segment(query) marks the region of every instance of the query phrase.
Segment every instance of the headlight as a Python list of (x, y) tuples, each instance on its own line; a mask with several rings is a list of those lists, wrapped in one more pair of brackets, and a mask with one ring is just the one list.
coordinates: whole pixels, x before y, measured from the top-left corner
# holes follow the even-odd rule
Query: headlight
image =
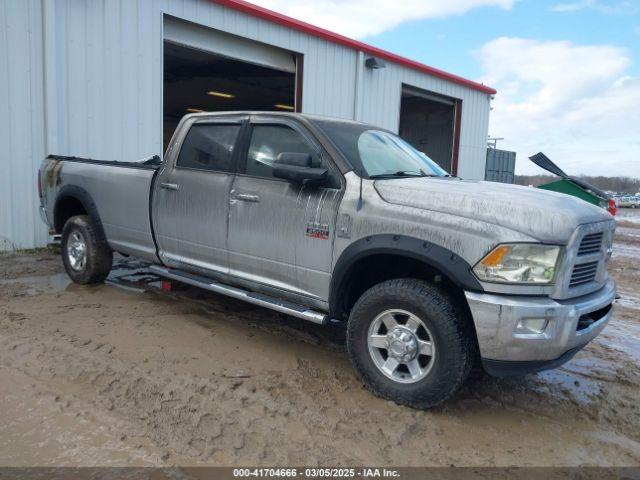
[(474, 267), (473, 271), (480, 280), (491, 282), (521, 284), (551, 284), (555, 281), (556, 267), (560, 253), (561, 247), (548, 245), (534, 244), (503, 244), (495, 248)]

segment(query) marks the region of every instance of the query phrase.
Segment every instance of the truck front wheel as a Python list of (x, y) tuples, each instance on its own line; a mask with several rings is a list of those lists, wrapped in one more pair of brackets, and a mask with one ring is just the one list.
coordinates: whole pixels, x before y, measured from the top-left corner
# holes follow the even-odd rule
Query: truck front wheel
[(62, 234), (62, 257), (66, 272), (75, 283), (84, 284), (101, 283), (108, 275), (112, 267), (113, 253), (109, 246), (98, 234), (95, 226), (90, 217), (86, 215), (77, 215), (69, 219), (65, 224)]
[(465, 320), (457, 311), (453, 302), (446, 293), (425, 281), (412, 279), (394, 279), (376, 285), (365, 292), (353, 307), (348, 323), (347, 344), (349, 355), (358, 375), (368, 389), (377, 395), (400, 404), (416, 408), (429, 408), (438, 405), (453, 395), (464, 383), (474, 362), (474, 338)]

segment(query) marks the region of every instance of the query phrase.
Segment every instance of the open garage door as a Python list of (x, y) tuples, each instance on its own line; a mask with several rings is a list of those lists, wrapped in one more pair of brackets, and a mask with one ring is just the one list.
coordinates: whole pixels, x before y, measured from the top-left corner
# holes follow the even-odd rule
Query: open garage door
[(457, 148), (459, 140), (459, 106), (456, 100), (412, 87), (403, 84), (402, 89), (399, 134), (404, 139), (420, 151), (426, 154), (448, 172), (456, 173), (457, 165)]
[(166, 16), (164, 22), (164, 81), (163, 134), (165, 151), (171, 137), (181, 118), (188, 113), (207, 111), (237, 111), (242, 110), (265, 111), (297, 111), (301, 100), (296, 78), (296, 71), (301, 69), (301, 58), (290, 52)]

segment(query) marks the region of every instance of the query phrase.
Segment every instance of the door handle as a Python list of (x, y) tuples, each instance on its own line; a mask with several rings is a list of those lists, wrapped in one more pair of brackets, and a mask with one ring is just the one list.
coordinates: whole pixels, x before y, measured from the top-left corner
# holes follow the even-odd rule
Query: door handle
[(235, 194), (232, 198), (236, 200), (255, 203), (259, 203), (261, 198), (257, 195), (251, 194)]
[(179, 185), (174, 183), (170, 183), (162, 182), (164, 183), (160, 183), (160, 187), (164, 189), (175, 191), (178, 191), (179, 189)]

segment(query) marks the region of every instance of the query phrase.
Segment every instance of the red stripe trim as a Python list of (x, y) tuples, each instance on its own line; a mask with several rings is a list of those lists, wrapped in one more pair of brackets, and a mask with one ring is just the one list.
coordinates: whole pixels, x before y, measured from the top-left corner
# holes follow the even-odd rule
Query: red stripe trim
[(215, 3), (289, 28), (297, 30), (328, 41), (361, 51), (365, 53), (448, 81), (492, 95), (498, 92), (494, 89), (484, 85), (424, 64), (406, 58), (352, 39), (330, 31), (247, 2), (242, 0), (209, 0)]

